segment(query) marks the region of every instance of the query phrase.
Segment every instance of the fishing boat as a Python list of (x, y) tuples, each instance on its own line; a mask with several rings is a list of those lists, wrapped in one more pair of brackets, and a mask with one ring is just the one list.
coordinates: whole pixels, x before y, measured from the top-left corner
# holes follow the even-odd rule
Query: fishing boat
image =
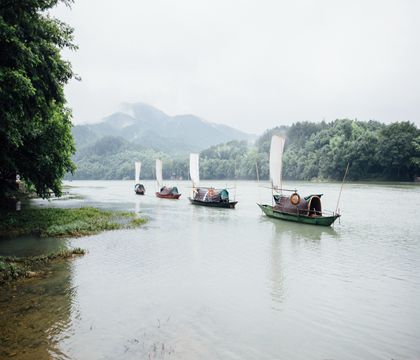
[(162, 162), (160, 159), (156, 159), (156, 178), (159, 190), (160, 191), (155, 193), (158, 198), (171, 199), (178, 199), (181, 195), (178, 191), (178, 187), (171, 187), (163, 186), (162, 164)]
[[(261, 204), (257, 204), (261, 209), (265, 215), (272, 218), (300, 223), (315, 225), (328, 226), (332, 225), (336, 219), (340, 217), (339, 213), (333, 212), (329, 212), (322, 209), (321, 198), (323, 194), (313, 194), (303, 197), (299, 195), (296, 189), (292, 190), (282, 188), (282, 161), (285, 138), (278, 135), (273, 135), (271, 140), (269, 166), (270, 177), (273, 194), (273, 205)], [(282, 192), (292, 192), (292, 195), (286, 195)]]
[(191, 204), (196, 205), (211, 207), (224, 208), (229, 208), (233, 209), (237, 203), (237, 201), (229, 201), (229, 193), (227, 189), (216, 189), (212, 187), (199, 187), (199, 154), (190, 154), (190, 177), (192, 182), (193, 192), (193, 196), (189, 198)]
[(135, 162), (135, 183), (134, 190), (137, 195), (144, 195), (145, 193), (145, 189), (144, 185), (140, 183), (140, 182), (141, 162)]

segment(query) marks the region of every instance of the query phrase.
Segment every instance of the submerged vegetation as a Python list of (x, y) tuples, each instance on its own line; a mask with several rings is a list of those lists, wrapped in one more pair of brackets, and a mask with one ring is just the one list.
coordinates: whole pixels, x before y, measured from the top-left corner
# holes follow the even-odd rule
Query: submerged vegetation
[(140, 226), (146, 222), (146, 219), (137, 217), (136, 213), (128, 212), (102, 210), (90, 207), (68, 209), (56, 208), (40, 208), (28, 209), (17, 212), (15, 211), (4, 211), (0, 212), (0, 238), (5, 237), (25, 235), (36, 235), (42, 237), (74, 237), (94, 234), (103, 231), (120, 229)]
[(14, 280), (25, 277), (35, 277), (44, 274), (46, 267), (53, 261), (72, 258), (79, 255), (84, 255), (85, 251), (79, 247), (74, 249), (68, 249), (44, 255), (29, 257), (4, 257), (0, 256), (0, 285), (1, 285)]
[[(139, 227), (146, 222), (145, 218), (138, 217), (135, 213), (129, 212), (102, 210), (90, 207), (68, 209), (56, 208), (37, 208), (18, 211), (0, 211), (0, 237), (15, 237), (25, 235), (34, 235), (42, 237), (72, 237), (89, 235), (108, 230)], [(51, 262), (74, 257), (85, 253), (84, 249), (76, 248), (33, 257), (25, 257), (21, 258), (0, 256), (0, 285), (24, 277), (35, 277), (44, 274), (47, 267)]]

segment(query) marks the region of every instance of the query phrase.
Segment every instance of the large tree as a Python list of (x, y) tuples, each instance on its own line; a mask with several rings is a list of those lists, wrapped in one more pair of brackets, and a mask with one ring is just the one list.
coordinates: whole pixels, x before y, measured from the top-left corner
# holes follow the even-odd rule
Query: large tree
[(48, 197), (51, 191), (57, 195), (61, 195), (61, 181), (65, 173), (75, 169), (71, 157), (75, 149), (71, 131), (71, 111), (67, 108), (63, 87), (74, 75), (69, 62), (63, 59), (60, 52), (65, 48), (75, 49), (73, 42), (73, 29), (64, 23), (48, 15), (47, 11), (62, 1), (68, 6), (72, 0), (1, 0), (0, 5), (0, 147), (0, 197), (6, 193), (18, 173), (29, 184), (33, 186), (38, 194), (43, 197)]

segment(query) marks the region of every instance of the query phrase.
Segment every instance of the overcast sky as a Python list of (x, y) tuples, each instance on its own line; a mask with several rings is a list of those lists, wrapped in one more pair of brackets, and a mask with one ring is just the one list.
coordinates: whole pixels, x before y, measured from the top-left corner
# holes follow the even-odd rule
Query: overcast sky
[(234, 0), (124, 0), (114, 1), (92, 0), (76, 0), (71, 9), (61, 5), (51, 13), (75, 28), (75, 41), (80, 49), (76, 52), (64, 52), (65, 57), (71, 61), (75, 72), (82, 77), (81, 83), (73, 80), (65, 87), (69, 103), (73, 110), (75, 124), (95, 122), (117, 110), (122, 102), (146, 102), (171, 115), (192, 113), (209, 121), (226, 124), (248, 132), (259, 133), (273, 126), (307, 120), (312, 121), (331, 120), (344, 117), (365, 120), (373, 119), (388, 122), (409, 120), (420, 125), (420, 0), (287, 0)]

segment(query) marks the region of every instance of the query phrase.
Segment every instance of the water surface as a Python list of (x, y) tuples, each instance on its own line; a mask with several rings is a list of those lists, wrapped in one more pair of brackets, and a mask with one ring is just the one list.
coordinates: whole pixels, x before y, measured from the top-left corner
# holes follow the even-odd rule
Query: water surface
[[(410, 184), (346, 184), (340, 204), (342, 219), (331, 228), (295, 224), (264, 217), (255, 203), (260, 202), (270, 203), (271, 192), (252, 182), (237, 182), (236, 189), (237, 210), (194, 207), (186, 200), (191, 190), (188, 182), (174, 182), (183, 194), (179, 201), (160, 199), (153, 196), (154, 182), (145, 182), (147, 195), (143, 197), (134, 195), (132, 181), (76, 181), (68, 183), (75, 199), (48, 201), (34, 200), (30, 206), (96, 206), (104, 208), (136, 211), (148, 217), (150, 222), (141, 229), (113, 231), (79, 239), (47, 240), (42, 247), (79, 246), (88, 250), (88, 255), (54, 267), (45, 279), (20, 282), (9, 289), (0, 289), (0, 357), (12, 354), (14, 358), (127, 359), (332, 359), (420, 359), (420, 267), (419, 220), (420, 187)], [(340, 183), (293, 183), (301, 194), (324, 193), (323, 207), (335, 210)], [(41, 239), (23, 238), (18, 241), (0, 241), (0, 254), (27, 254), (39, 252)], [(218, 186), (234, 186), (232, 182), (211, 182)]]

